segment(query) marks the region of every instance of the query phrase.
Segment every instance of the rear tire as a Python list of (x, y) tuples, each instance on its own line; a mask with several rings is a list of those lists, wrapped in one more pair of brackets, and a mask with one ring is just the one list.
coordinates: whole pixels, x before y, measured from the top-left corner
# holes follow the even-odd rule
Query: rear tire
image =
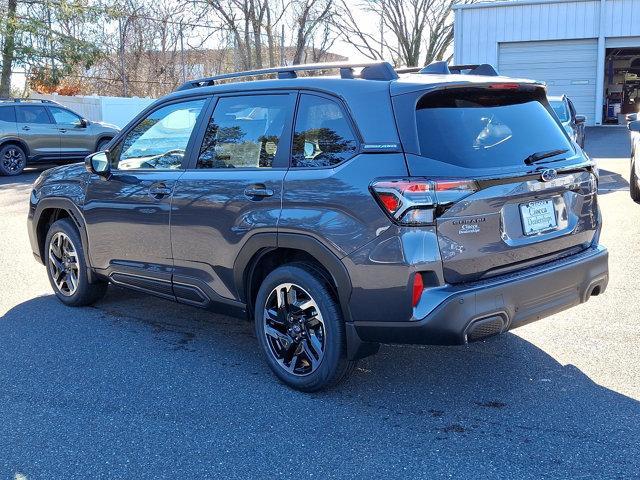
[(636, 174), (635, 160), (631, 165), (630, 182), (630, 193), (631, 197), (635, 202), (640, 203), (640, 189), (639, 180)]
[(46, 236), (44, 252), (44, 259), (50, 283), (58, 299), (68, 306), (78, 307), (91, 305), (103, 297), (106, 292), (108, 283), (103, 281), (89, 282), (88, 269), (81, 239), (75, 224), (68, 217), (57, 221), (52, 224)]
[(294, 389), (306, 392), (312, 392), (331, 387), (347, 377), (355, 368), (356, 362), (347, 360), (345, 326), (339, 305), (336, 301), (328, 284), (313, 266), (303, 263), (294, 263), (276, 268), (263, 281), (258, 292), (255, 304), (255, 332), (269, 367), (282, 382)]
[(27, 159), (25, 151), (19, 146), (14, 144), (9, 144), (0, 148), (0, 175), (13, 176), (21, 174), (26, 166), (26, 161)]
[(102, 139), (104, 140), (100, 140), (97, 145), (96, 152), (104, 151), (107, 145), (111, 140), (112, 139)]

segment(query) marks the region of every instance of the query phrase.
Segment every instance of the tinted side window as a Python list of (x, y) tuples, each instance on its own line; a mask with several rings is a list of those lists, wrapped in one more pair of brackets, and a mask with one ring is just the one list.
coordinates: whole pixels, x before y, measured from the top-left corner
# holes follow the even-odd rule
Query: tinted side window
[(272, 167), (289, 113), (290, 95), (256, 95), (254, 96), (228, 97), (220, 98), (207, 127), (197, 164), (199, 169), (222, 168)]
[(357, 142), (351, 128), (338, 103), (329, 99), (313, 95), (303, 94), (300, 98), (293, 141), (292, 167), (324, 167), (336, 165), (352, 157), (357, 149)]
[(54, 119), (57, 124), (80, 124), (81, 117), (67, 110), (60, 108), (54, 107), (50, 107), (50, 111)]
[(142, 120), (130, 131), (114, 151), (111, 158), (112, 168), (122, 170), (149, 169), (177, 169), (181, 168), (187, 145), (200, 113), (206, 101), (205, 99), (200, 99), (171, 104), (155, 110)]
[(0, 121), (9, 122), (16, 122), (16, 118), (15, 111), (14, 107), (10, 106), (12, 107), (0, 107)]
[(44, 124), (50, 124), (52, 123), (50, 118), (45, 107), (33, 105), (27, 106), (20, 106), (16, 107), (17, 113), (17, 121), (21, 123)]

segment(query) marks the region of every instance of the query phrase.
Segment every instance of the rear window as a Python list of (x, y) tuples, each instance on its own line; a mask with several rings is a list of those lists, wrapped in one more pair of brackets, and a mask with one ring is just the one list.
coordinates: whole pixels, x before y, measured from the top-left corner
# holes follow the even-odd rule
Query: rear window
[(45, 107), (41, 106), (30, 105), (28, 106), (19, 106), (17, 110), (17, 118), (18, 122), (22, 123), (41, 124), (50, 124), (52, 123), (50, 118)]
[(0, 107), (0, 121), (9, 122), (16, 122), (15, 110), (13, 106), (9, 106), (7, 107)]
[(506, 166), (522, 165), (525, 158), (536, 152), (563, 149), (573, 152), (571, 143), (548, 109), (543, 105), (534, 91), (490, 90), (486, 88), (466, 88), (431, 93), (424, 96), (418, 102), (416, 114), (418, 135), (421, 155), (442, 162), (466, 168), (492, 168)]
[(560, 121), (565, 122), (569, 120), (569, 113), (567, 109), (566, 105), (564, 101), (550, 101), (550, 104), (556, 114), (560, 120)]

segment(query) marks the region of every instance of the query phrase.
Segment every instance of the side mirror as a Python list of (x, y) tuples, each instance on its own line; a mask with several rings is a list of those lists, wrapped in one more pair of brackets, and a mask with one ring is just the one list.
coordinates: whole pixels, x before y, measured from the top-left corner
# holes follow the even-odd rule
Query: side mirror
[(631, 121), (628, 125), (628, 129), (633, 132), (640, 132), (640, 120), (633, 120), (635, 121)]
[(110, 175), (110, 162), (108, 156), (108, 151), (101, 151), (90, 155), (85, 158), (85, 167), (88, 172), (92, 174), (98, 175), (102, 177), (108, 178)]
[(586, 117), (583, 115), (577, 115), (576, 114), (575, 119), (576, 124), (582, 124), (586, 122)]
[(90, 123), (88, 119), (83, 118), (79, 120), (79, 125), (81, 128), (85, 128), (88, 127), (89, 123)]

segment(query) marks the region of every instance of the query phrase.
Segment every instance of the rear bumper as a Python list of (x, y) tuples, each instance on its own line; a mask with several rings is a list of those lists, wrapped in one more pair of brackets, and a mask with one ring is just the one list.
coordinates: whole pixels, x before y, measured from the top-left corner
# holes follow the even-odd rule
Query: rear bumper
[(414, 310), (414, 317), (411, 321), (393, 322), (378, 322), (354, 321), (353, 328), (362, 342), (384, 343), (435, 344), (448, 345), (465, 343), (508, 330), (543, 318), (584, 302), (594, 295), (604, 292), (608, 282), (608, 252), (603, 246), (596, 246), (579, 254), (519, 272), (465, 285), (445, 286), (425, 290), (422, 298)]

